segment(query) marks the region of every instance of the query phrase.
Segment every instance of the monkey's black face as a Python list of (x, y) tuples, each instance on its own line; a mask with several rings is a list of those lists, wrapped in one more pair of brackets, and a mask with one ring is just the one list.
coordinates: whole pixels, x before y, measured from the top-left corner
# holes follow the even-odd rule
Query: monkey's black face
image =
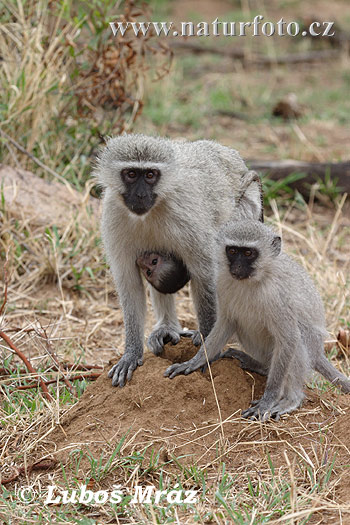
[(251, 247), (231, 246), (226, 246), (226, 254), (229, 262), (229, 266), (230, 272), (235, 279), (241, 280), (246, 279), (250, 277), (254, 274), (255, 269), (254, 264), (258, 257), (259, 253), (257, 249)]
[(160, 171), (156, 169), (126, 168), (121, 171), (121, 177), (124, 183), (126, 191), (122, 195), (126, 205), (130, 211), (138, 215), (142, 215), (148, 212), (152, 207), (156, 201), (157, 195), (154, 190), (159, 180), (161, 175)]

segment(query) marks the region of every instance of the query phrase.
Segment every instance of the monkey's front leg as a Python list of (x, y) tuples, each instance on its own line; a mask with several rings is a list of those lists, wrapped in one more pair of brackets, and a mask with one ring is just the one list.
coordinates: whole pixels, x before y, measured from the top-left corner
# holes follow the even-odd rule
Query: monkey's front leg
[(181, 363), (176, 363), (167, 368), (164, 375), (172, 379), (178, 375), (181, 374), (187, 375), (207, 364), (207, 360), (210, 362), (214, 361), (225, 345), (234, 334), (234, 324), (223, 318), (218, 317), (218, 319), (215, 324), (213, 329), (195, 356), (191, 360)]
[(147, 344), (150, 349), (155, 355), (159, 355), (163, 350), (166, 343), (170, 342), (173, 344), (177, 344), (180, 340), (180, 336), (182, 329), (177, 317), (175, 306), (174, 296), (171, 294), (161, 294), (150, 286), (150, 291), (151, 299), (157, 322), (151, 334), (148, 339)]
[(123, 310), (125, 330), (125, 352), (117, 364), (113, 366), (109, 372), (108, 377), (112, 378), (112, 385), (123, 387), (126, 381), (130, 380), (135, 369), (143, 364), (143, 348), (144, 326), (146, 307), (145, 293), (143, 284), (135, 265), (125, 266), (129, 272), (133, 271), (133, 275), (121, 275), (116, 268), (111, 265), (112, 272), (115, 280), (121, 305)]

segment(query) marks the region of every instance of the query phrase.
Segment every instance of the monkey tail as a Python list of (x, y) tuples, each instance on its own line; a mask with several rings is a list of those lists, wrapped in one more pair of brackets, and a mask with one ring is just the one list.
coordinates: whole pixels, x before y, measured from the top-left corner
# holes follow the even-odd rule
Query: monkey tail
[(320, 355), (317, 359), (315, 366), (315, 370), (324, 376), (328, 380), (337, 386), (339, 386), (344, 393), (350, 393), (350, 379), (345, 376), (344, 374), (339, 371), (330, 363), (325, 355)]

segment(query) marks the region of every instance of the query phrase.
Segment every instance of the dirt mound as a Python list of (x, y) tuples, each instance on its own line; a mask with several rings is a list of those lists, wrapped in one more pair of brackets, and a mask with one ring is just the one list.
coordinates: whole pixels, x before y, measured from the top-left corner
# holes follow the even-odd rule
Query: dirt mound
[[(316, 391), (308, 390), (303, 407), (292, 415), (285, 416), (278, 422), (262, 423), (242, 420), (239, 412), (248, 406), (251, 399), (262, 395), (266, 378), (240, 370), (237, 360), (224, 359), (211, 365), (213, 383), (208, 370), (205, 374), (197, 372), (189, 376), (180, 376), (170, 381), (162, 375), (170, 363), (189, 359), (196, 351), (190, 341), (185, 340), (175, 347), (168, 345), (161, 358), (148, 353), (145, 357), (144, 365), (135, 372), (131, 382), (122, 389), (112, 387), (106, 371), (97, 381), (89, 386), (81, 399), (65, 417), (62, 422), (62, 429), (58, 429), (49, 437), (57, 451), (64, 449), (63, 456), (73, 448), (86, 447), (96, 454), (109, 444), (112, 448), (127, 434), (123, 450), (127, 451), (144, 448), (149, 444), (156, 449), (162, 449), (165, 459), (171, 454), (177, 456), (188, 455), (186, 461), (197, 461), (202, 464), (210, 464), (225, 456), (225, 460), (237, 468), (253, 465), (268, 451), (275, 464), (285, 463), (284, 451), (302, 461), (308, 461), (318, 455), (316, 462), (321, 461), (324, 455), (331, 457), (330, 448), (333, 444), (337, 449), (337, 464), (343, 465), (350, 461), (346, 446), (349, 429), (348, 419), (349, 397), (332, 392), (319, 395)], [(315, 444), (319, 443), (320, 434), (325, 436), (325, 449), (315, 451)]]
[[(41, 178), (30, 172), (22, 169), (1, 165), (0, 168), (0, 185), (4, 194), (6, 209), (19, 218), (25, 217), (30, 220), (31, 226), (36, 225), (47, 227), (52, 224), (61, 225), (66, 225), (77, 212), (82, 208), (90, 207), (97, 216), (99, 208), (99, 201), (90, 197), (88, 193), (83, 194), (72, 187), (68, 183), (66, 186), (55, 180), (50, 182)], [(54, 205), (52, 200), (53, 194), (55, 198)]]
[[(196, 433), (196, 428), (211, 425), (217, 426), (220, 420), (218, 403), (221, 411), (221, 418), (225, 419), (242, 408), (248, 406), (252, 395), (252, 389), (255, 383), (255, 392), (257, 396), (261, 395), (265, 379), (255, 374), (247, 374), (239, 368), (236, 360), (225, 359), (212, 365), (213, 385), (208, 371), (204, 374), (197, 372), (189, 376), (180, 376), (172, 380), (164, 377), (164, 370), (173, 362), (183, 361), (193, 356), (197, 350), (187, 339), (175, 347), (168, 344), (161, 358), (149, 353), (145, 354), (144, 365), (135, 372), (131, 381), (123, 389), (112, 387), (106, 371), (97, 381), (89, 386), (79, 402), (69, 413), (62, 423), (66, 438), (62, 432), (54, 436), (57, 445), (66, 447), (68, 443), (86, 445), (93, 449), (111, 440), (119, 441), (122, 435), (128, 433), (133, 436), (137, 432), (137, 442), (167, 442), (167, 438), (171, 438), (171, 446), (175, 447), (184, 440), (174, 440), (177, 434), (188, 431)], [(216, 392), (218, 404), (215, 398), (213, 386)]]

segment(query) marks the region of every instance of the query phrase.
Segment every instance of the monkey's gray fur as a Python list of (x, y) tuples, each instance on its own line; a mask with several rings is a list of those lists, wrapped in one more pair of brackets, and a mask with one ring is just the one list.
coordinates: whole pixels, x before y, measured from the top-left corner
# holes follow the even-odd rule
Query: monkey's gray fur
[[(217, 320), (212, 331), (204, 343), (209, 361), (219, 353), (232, 336), (236, 336), (246, 352), (230, 349), (223, 355), (238, 358), (243, 368), (268, 376), (264, 394), (259, 401), (253, 402), (253, 406), (242, 413), (243, 417), (266, 419), (290, 412), (299, 407), (304, 396), (303, 387), (312, 368), (318, 371), (327, 379), (337, 385), (345, 392), (350, 392), (350, 380), (330, 364), (324, 353), (324, 340), (327, 335), (322, 301), (313, 283), (304, 269), (281, 250), (281, 239), (268, 227), (257, 221), (231, 222), (224, 226), (219, 235), (217, 292), (218, 300)], [(249, 256), (254, 250), (258, 255), (250, 265), (251, 271), (248, 278), (238, 276), (234, 279), (233, 268), (227, 250), (239, 251), (240, 246)], [(181, 373), (188, 374), (206, 364), (205, 350), (202, 346), (196, 356), (187, 362), (170, 366), (164, 374), (172, 378)]]
[[(198, 319), (200, 332), (206, 337), (213, 327), (216, 317), (216, 301), (214, 279), (214, 265), (217, 230), (231, 218), (237, 200), (237, 208), (244, 217), (259, 218), (262, 212), (261, 191), (254, 172), (249, 172), (242, 159), (236, 151), (211, 141), (179, 142), (141, 135), (125, 135), (108, 140), (106, 147), (98, 159), (95, 174), (105, 189), (102, 219), (102, 235), (107, 257), (116, 286), (123, 311), (126, 337), (124, 354), (120, 360), (111, 370), (112, 384), (122, 386), (130, 379), (135, 368), (143, 363), (144, 322), (146, 307), (144, 286), (136, 262), (137, 257), (148, 251), (171, 253), (183, 261), (191, 275), (191, 288)], [(157, 322), (148, 340), (148, 345), (155, 354), (160, 354), (166, 342), (178, 343), (180, 339), (181, 327), (177, 318), (173, 296), (162, 294), (150, 287), (151, 298)], [(153, 191), (142, 178), (147, 176), (147, 169), (157, 176)], [(128, 190), (130, 183), (137, 177), (143, 182), (142, 191)], [(144, 186), (148, 196), (147, 204), (142, 204)], [(127, 200), (132, 192), (136, 205), (132, 204)], [(248, 189), (246, 199), (243, 193)]]

